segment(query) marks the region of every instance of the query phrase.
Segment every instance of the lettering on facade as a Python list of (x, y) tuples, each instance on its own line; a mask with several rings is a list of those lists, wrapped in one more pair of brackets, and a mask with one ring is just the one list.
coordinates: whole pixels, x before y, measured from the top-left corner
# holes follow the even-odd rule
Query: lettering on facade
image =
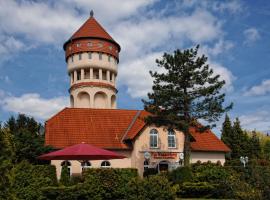
[(154, 159), (175, 159), (177, 157), (177, 153), (171, 152), (152, 152), (151, 154)]

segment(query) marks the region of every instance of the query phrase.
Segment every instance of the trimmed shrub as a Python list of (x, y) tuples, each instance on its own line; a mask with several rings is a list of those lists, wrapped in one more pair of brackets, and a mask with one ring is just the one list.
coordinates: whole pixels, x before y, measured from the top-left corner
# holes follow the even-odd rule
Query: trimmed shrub
[(57, 185), (56, 171), (54, 166), (50, 165), (32, 165), (25, 161), (22, 161), (22, 162), (15, 166), (11, 171), (11, 185), (10, 189), (11, 189), (15, 199), (21, 199), (34, 200), (38, 199), (41, 195), (41, 188), (44, 187), (49, 186), (53, 186)]
[(208, 197), (212, 197), (212, 195), (214, 192), (216, 188), (216, 186), (217, 185), (206, 182), (184, 182), (180, 187), (179, 193), (181, 197), (189, 197), (193, 198), (202, 197), (206, 198)]
[(176, 169), (170, 172), (169, 172), (168, 176), (170, 181), (171, 181), (176, 184), (182, 184), (182, 183), (191, 181), (193, 177), (193, 175), (190, 167), (180, 167)]
[(62, 165), (61, 175), (59, 183), (62, 185), (66, 186), (70, 185), (70, 174), (68, 170), (68, 166), (64, 165), (63, 167)]
[(91, 168), (93, 169), (88, 169), (83, 172), (83, 176), (84, 182), (83, 186), (87, 189), (89, 188), (93, 188), (95, 194), (97, 192), (101, 195), (103, 199), (122, 199), (126, 197), (128, 188), (127, 187), (129, 181), (133, 178), (139, 177), (138, 176), (137, 169), (132, 169), (128, 168), (126, 169), (104, 168), (99, 168), (95, 169)]
[(176, 197), (176, 192), (178, 189), (178, 185), (173, 186), (168, 180), (165, 176), (155, 175), (143, 179), (139, 178), (135, 178), (131, 180), (128, 184), (128, 189), (126, 199), (133, 200), (143, 199), (144, 200), (174, 200)]

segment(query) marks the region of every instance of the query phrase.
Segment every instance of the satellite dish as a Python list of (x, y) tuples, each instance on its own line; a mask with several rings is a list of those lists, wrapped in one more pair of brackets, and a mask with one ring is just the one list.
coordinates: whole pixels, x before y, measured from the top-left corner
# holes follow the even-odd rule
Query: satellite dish
[(151, 158), (151, 154), (149, 152), (145, 152), (144, 154), (144, 158), (147, 160), (149, 160)]

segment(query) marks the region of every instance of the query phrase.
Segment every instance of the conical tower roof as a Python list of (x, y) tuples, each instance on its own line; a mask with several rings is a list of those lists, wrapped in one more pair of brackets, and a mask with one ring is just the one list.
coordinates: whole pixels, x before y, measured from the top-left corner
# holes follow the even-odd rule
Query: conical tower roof
[(97, 21), (93, 16), (94, 15), (90, 15), (90, 16), (86, 22), (73, 34), (69, 40), (65, 42), (64, 47), (63, 45), (64, 49), (65, 50), (67, 43), (68, 43), (73, 40), (84, 38), (88, 38), (101, 39), (109, 41), (117, 45), (119, 52), (120, 50), (120, 46), (107, 32)]

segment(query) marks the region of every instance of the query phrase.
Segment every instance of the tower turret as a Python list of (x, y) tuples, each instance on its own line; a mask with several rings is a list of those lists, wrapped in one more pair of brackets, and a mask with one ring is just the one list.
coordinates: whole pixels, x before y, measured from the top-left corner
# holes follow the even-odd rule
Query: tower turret
[(71, 107), (82, 108), (109, 108), (116, 109), (116, 95), (117, 91), (116, 87), (117, 67), (119, 60), (120, 45), (114, 40), (96, 20), (93, 16), (93, 12), (91, 11), (89, 19), (80, 27), (64, 45), (65, 55), (69, 77), (70, 77), (70, 87), (69, 91), (70, 95), (70, 101)]

